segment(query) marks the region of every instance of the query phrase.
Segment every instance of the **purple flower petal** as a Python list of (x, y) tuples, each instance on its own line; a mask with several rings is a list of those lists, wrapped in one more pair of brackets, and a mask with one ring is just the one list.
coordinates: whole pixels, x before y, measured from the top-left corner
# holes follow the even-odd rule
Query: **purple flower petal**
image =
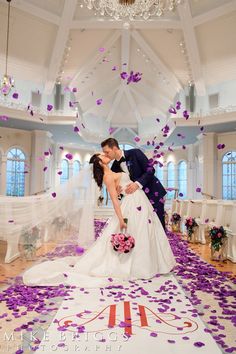
[(135, 142), (139, 142), (141, 140), (140, 137), (136, 136), (134, 139)]
[(196, 190), (196, 192), (201, 192), (201, 188), (199, 187), (197, 187)]
[(71, 153), (67, 153), (65, 156), (68, 160), (72, 160), (73, 159), (73, 155)]
[(101, 99), (97, 99), (96, 102), (97, 105), (101, 105), (103, 100), (102, 97)]
[(152, 332), (151, 331), (150, 336), (155, 337), (159, 336), (158, 335), (156, 332)]
[(51, 194), (54, 199), (56, 196), (56, 192), (54, 192)]
[(174, 107), (170, 107), (169, 109), (169, 113), (173, 114), (177, 114), (177, 112), (175, 108)]
[(199, 348), (203, 346), (205, 346), (205, 344), (204, 343), (199, 341), (200, 342), (194, 342), (194, 346), (199, 347)]
[(136, 208), (138, 209), (136, 210), (141, 211), (142, 207), (140, 206)]
[(2, 121), (6, 121), (10, 118), (8, 116), (4, 115), (0, 115), (0, 120)]
[(120, 75), (121, 79), (125, 80), (128, 76), (128, 73), (126, 72), (122, 72)]
[(16, 91), (14, 94), (13, 92), (12, 98), (17, 99), (18, 99), (19, 95)]
[(77, 246), (76, 249), (76, 253), (81, 254), (83, 254), (85, 250), (84, 249), (84, 248)]
[(47, 111), (51, 111), (53, 109), (53, 105), (49, 104), (47, 106)]

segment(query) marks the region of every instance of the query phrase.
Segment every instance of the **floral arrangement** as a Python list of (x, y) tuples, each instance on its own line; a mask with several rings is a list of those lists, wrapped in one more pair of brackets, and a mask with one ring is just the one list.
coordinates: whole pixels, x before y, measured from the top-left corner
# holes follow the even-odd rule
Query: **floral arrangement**
[(171, 222), (174, 223), (176, 223), (180, 221), (181, 220), (181, 216), (177, 213), (173, 213), (171, 218)]
[(188, 234), (189, 237), (191, 237), (194, 231), (194, 228), (198, 226), (198, 225), (193, 217), (189, 217), (187, 218), (186, 219), (185, 224)]
[[(116, 234), (112, 234), (111, 237), (111, 243), (115, 251), (121, 253), (126, 253), (130, 252), (131, 249), (134, 248), (135, 244), (135, 240), (134, 237), (128, 234), (122, 233), (118, 233)], [(124, 221), (127, 225), (128, 222), (128, 219), (125, 218)]]
[(135, 239), (131, 235), (120, 233), (116, 233), (118, 234), (112, 234), (111, 237), (111, 243), (113, 247), (114, 250), (120, 253), (128, 253), (135, 245)]
[(225, 229), (224, 230), (223, 226), (218, 227), (214, 226), (209, 230), (209, 234), (211, 238), (211, 246), (215, 251), (219, 251), (223, 244), (223, 241), (227, 236)]

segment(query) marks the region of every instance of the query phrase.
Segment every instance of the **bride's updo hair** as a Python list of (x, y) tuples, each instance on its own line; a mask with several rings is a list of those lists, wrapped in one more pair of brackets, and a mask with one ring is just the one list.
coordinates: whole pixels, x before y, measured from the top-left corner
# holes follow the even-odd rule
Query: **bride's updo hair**
[(89, 163), (92, 164), (93, 164), (93, 176), (97, 184), (100, 189), (102, 188), (104, 172), (103, 166), (101, 164), (102, 160), (99, 157), (100, 154), (96, 153), (98, 154), (94, 154), (90, 159)]

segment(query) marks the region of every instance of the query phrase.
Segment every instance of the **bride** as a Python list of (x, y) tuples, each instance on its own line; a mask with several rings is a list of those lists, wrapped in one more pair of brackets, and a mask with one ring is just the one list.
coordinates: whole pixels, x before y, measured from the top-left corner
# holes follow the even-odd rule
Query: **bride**
[[(157, 274), (165, 274), (170, 272), (175, 265), (175, 260), (166, 235), (158, 217), (154, 211), (146, 195), (143, 190), (139, 189), (132, 194), (125, 194), (126, 186), (131, 182), (129, 175), (123, 172), (117, 173), (112, 172), (108, 165), (111, 160), (103, 154), (94, 154), (89, 161), (92, 166), (93, 177), (100, 189), (105, 184), (110, 195), (115, 212), (101, 235), (85, 252), (82, 256), (76, 257), (68, 257), (52, 261), (46, 261), (35, 265), (23, 273), (23, 282), (27, 285), (33, 286), (56, 285), (63, 283), (80, 287), (96, 287), (110, 285), (111, 281), (118, 282), (139, 279), (149, 279), (153, 277)], [(111, 242), (111, 234), (118, 233), (122, 230), (125, 230), (135, 238), (135, 247), (128, 253), (118, 253), (114, 251)], [(121, 192), (124, 196), (121, 203), (119, 202), (117, 191), (119, 185), (122, 190)], [(127, 225), (123, 220), (128, 219)]]

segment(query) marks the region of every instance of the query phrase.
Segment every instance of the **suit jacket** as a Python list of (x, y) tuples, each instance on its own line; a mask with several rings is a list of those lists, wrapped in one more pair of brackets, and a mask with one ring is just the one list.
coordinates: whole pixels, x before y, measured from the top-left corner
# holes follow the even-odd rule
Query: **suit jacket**
[[(164, 197), (167, 193), (160, 181), (156, 178), (155, 173), (155, 168), (150, 168), (149, 161), (145, 154), (139, 149), (131, 149), (124, 152), (126, 162), (130, 175), (130, 179), (133, 181), (137, 181), (142, 184), (144, 192), (146, 188), (146, 194), (154, 208), (159, 208), (159, 200)], [(115, 160), (110, 168), (114, 172), (122, 172), (122, 169), (118, 161)]]

